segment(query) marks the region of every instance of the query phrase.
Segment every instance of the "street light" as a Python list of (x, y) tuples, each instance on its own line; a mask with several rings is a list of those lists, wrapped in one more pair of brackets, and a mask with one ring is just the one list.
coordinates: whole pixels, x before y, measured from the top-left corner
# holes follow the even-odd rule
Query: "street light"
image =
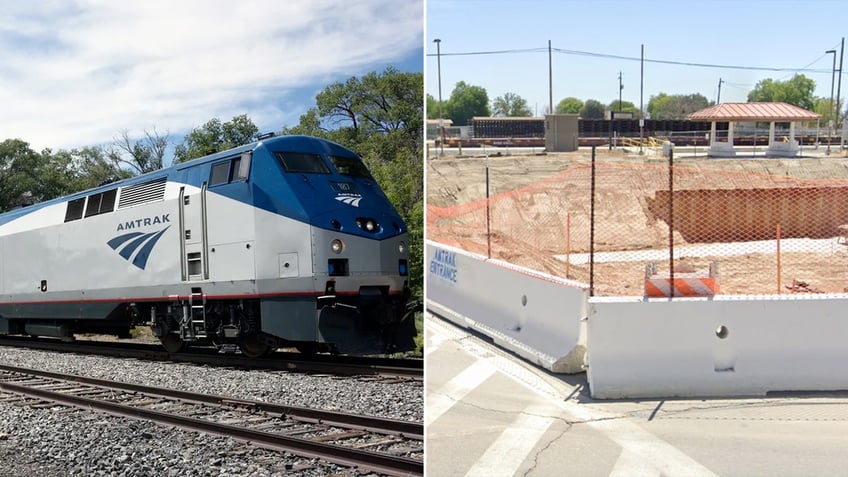
[(438, 102), (439, 127), (441, 139), (440, 144), (440, 151), (439, 155), (442, 156), (445, 139), (444, 129), (443, 125), (442, 106), (441, 81), (440, 62), (440, 46), (441, 40), (437, 38), (433, 40), (437, 47), (437, 61), (438, 83)]
[(831, 87), (830, 102), (829, 106), (830, 112), (830, 118), (828, 124), (828, 143), (826, 155), (830, 155), (830, 150), (832, 138), (833, 117), (833, 109), (834, 105), (833, 100), (834, 84), (836, 57), (836, 49), (833, 50), (828, 50), (824, 53), (829, 54), (833, 54), (832, 78)]

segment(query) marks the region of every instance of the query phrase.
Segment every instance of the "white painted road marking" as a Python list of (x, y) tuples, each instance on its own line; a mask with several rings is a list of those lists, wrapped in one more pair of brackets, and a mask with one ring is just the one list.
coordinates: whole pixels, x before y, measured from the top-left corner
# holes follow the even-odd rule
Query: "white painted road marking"
[(555, 416), (559, 410), (545, 405), (531, 405), (524, 409), (510, 425), (484, 453), (466, 473), (466, 477), (488, 477), (500, 475), (515, 475), (521, 465), (546, 432), (556, 418), (550, 416)]
[(436, 420), (488, 378), (495, 372), (495, 368), (484, 361), (477, 361), (438, 389), (434, 391), (428, 391), (425, 406), (425, 426), (429, 426)]
[(629, 450), (623, 450), (608, 477), (660, 477), (661, 472), (652, 465), (641, 456)]
[(449, 339), (440, 334), (434, 333), (430, 333), (429, 341), (425, 347), (424, 352), (425, 357), (438, 349), (441, 344), (449, 340)]
[[(429, 425), (462, 398), (449, 390), (462, 375), (470, 374), (480, 380), (470, 388), (469, 376), (463, 377), (458, 383), (466, 383), (461, 388), (463, 397), (497, 370), (537, 394), (549, 398), (549, 403), (565, 414), (558, 417), (576, 423), (582, 423), (591, 427), (621, 447), (626, 455), (619, 472), (627, 471), (629, 466), (634, 466), (632, 475), (638, 475), (645, 462), (649, 462), (664, 476), (696, 476), (715, 477), (714, 473), (678, 449), (628, 419), (628, 416), (608, 412), (571, 401), (562, 401), (564, 395), (569, 395), (561, 382), (546, 377), (495, 347), (474, 339), (466, 339), (470, 334), (442, 322), (428, 314), (425, 319), (428, 332), (444, 334), (448, 339), (459, 341), (462, 350), (480, 360), (435, 392), (436, 396), (430, 398), (430, 391), (425, 407), (425, 425)], [(479, 379), (480, 373), (487, 373), (484, 379)], [(525, 459), (521, 455), (518, 464)], [(447, 394), (455, 399), (448, 399)]]

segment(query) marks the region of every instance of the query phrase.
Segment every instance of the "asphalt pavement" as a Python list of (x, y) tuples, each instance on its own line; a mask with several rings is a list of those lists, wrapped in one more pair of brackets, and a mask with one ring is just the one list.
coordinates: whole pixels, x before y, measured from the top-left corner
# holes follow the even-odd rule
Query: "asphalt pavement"
[(568, 376), (550, 374), (464, 330), (428, 313), (425, 318), (426, 442), (426, 475), (433, 476), (780, 476), (848, 475), (848, 393), (804, 393), (740, 399), (605, 401), (591, 399), (585, 374)]

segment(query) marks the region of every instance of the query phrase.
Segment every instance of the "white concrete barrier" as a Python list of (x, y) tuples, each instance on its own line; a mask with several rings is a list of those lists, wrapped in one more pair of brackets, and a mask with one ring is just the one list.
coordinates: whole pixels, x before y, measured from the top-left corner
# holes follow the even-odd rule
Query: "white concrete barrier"
[(471, 328), (490, 337), (499, 345), (553, 372), (562, 373), (577, 373), (583, 371), (585, 351), (585, 320), (587, 308), (588, 289), (584, 284), (547, 275), (497, 260), (490, 259), (427, 240), (425, 251), (428, 269), (426, 287), (427, 305), (429, 309), (460, 325)]
[(593, 398), (623, 398), (763, 395), (770, 391), (811, 391), (848, 390), (848, 294), (832, 295), (804, 295), (756, 297), (731, 297), (717, 296), (713, 299), (644, 300), (640, 298), (589, 298), (588, 338), (588, 378)]

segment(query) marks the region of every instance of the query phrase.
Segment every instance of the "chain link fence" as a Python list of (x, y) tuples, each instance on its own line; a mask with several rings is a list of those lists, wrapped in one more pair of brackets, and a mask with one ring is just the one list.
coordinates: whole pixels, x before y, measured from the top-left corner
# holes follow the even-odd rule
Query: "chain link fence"
[[(630, 296), (701, 296), (715, 293), (755, 295), (805, 293), (840, 293), (848, 291), (848, 174), (844, 165), (834, 164), (823, 168), (821, 161), (750, 159), (756, 167), (741, 168), (738, 160), (702, 160), (676, 164), (674, 159), (646, 161), (638, 157), (630, 161), (584, 160), (541, 181), (478, 201), (449, 207), (427, 206), (427, 239), (551, 274), (588, 283), (595, 295)], [(654, 289), (665, 280), (669, 287)]]

